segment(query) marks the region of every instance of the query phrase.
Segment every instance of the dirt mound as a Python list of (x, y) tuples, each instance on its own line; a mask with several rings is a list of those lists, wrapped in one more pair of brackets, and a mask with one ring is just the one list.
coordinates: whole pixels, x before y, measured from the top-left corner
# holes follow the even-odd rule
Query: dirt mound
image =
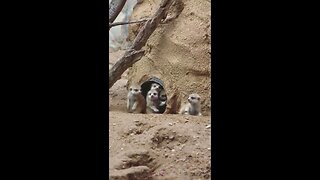
[[(152, 76), (159, 78), (164, 81), (165, 88), (168, 96), (168, 105), (166, 113), (175, 113), (182, 103), (186, 101), (188, 95), (192, 93), (198, 93), (202, 98), (201, 102), (202, 106), (203, 115), (210, 115), (211, 111), (211, 44), (210, 1), (179, 0), (170, 9), (168, 17), (173, 19), (164, 24), (160, 24), (148, 41), (146, 46), (147, 52), (143, 58), (131, 67), (129, 74), (128, 84), (135, 83), (141, 83)], [(131, 19), (135, 20), (149, 17), (154, 13), (158, 6), (160, 1), (143, 1), (143, 3), (137, 5), (134, 9)], [(132, 41), (138, 32), (141, 25), (135, 24), (129, 25), (129, 37)]]
[(150, 154), (148, 151), (144, 150), (133, 150), (125, 152), (119, 155), (113, 159), (110, 160), (114, 162), (112, 165), (110, 173), (109, 179), (113, 180), (120, 179), (141, 180), (145, 179), (149, 179), (153, 170), (155, 169), (156, 165), (153, 160), (155, 160), (148, 154)]
[(130, 114), (123, 111), (110, 111), (109, 134), (109, 155), (110, 159), (109, 164), (110, 179), (177, 179), (210, 179), (211, 175), (211, 148), (210, 150), (211, 133), (209, 125), (210, 123), (210, 117), (203, 117), (162, 114)]
[[(146, 55), (127, 72), (123, 74), (121, 79), (115, 83), (109, 91), (109, 179), (116, 180), (145, 180), (178, 180), (211, 179), (211, 116), (210, 112), (211, 94), (211, 79), (210, 59), (211, 55), (210, 42), (210, 1), (181, 0), (177, 2), (168, 14), (173, 20), (159, 26), (153, 34), (146, 45), (147, 51)], [(133, 82), (143, 82), (152, 76), (156, 76), (162, 80), (167, 93), (169, 103), (166, 108), (167, 114), (132, 114), (126, 112), (126, 106), (127, 86)], [(195, 92), (200, 94), (203, 114), (209, 116), (192, 116), (173, 114), (189, 94)], [(131, 19), (137, 20), (149, 17), (157, 9), (159, 1), (144, 1), (135, 7)], [(120, 58), (124, 51), (119, 51), (110, 54), (109, 68)], [(138, 31), (139, 25), (130, 25), (130, 38), (133, 38)], [(178, 18), (173, 18), (179, 14)]]

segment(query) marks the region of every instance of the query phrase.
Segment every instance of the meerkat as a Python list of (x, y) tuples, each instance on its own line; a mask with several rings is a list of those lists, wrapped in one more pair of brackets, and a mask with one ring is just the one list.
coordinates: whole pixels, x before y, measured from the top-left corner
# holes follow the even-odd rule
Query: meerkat
[(148, 113), (158, 113), (159, 111), (158, 106), (159, 108), (159, 99), (158, 95), (159, 95), (157, 90), (153, 89), (149, 90), (151, 91), (148, 91), (146, 100), (147, 104), (146, 111)]
[(159, 106), (164, 106), (166, 104), (167, 98), (166, 92), (163, 88), (159, 93), (159, 102), (160, 100)]
[(159, 102), (158, 106), (163, 106), (167, 103), (166, 102), (167, 99), (165, 90), (163, 88), (162, 89), (160, 85), (156, 83), (152, 83), (151, 86), (150, 90), (154, 89), (155, 90), (158, 92), (159, 96), (159, 101), (157, 102)]
[(152, 83), (151, 86), (150, 90), (153, 89), (158, 90), (156, 91), (160, 92), (161, 88), (159, 84), (155, 83)]
[(181, 107), (180, 112), (178, 113), (182, 114), (185, 114), (198, 116), (202, 116), (201, 111), (200, 96), (198, 94), (194, 93), (192, 94), (190, 94), (188, 98), (188, 103), (187, 103)]
[(132, 85), (131, 87), (130, 85), (129, 91), (127, 97), (127, 109), (129, 113), (145, 113), (146, 108), (146, 104), (145, 99), (141, 93), (141, 87), (138, 85)]

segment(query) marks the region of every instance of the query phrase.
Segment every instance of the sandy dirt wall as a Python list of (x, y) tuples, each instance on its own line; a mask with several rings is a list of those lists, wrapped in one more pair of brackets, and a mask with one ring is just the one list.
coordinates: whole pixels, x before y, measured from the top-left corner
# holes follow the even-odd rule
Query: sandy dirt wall
[[(148, 41), (145, 48), (147, 51), (146, 55), (129, 70), (128, 75), (128, 86), (134, 82), (140, 82), (152, 75), (158, 77), (164, 81), (169, 99), (169, 105), (174, 99), (173, 95), (177, 94), (178, 109), (181, 102), (184, 103), (190, 93), (198, 93), (201, 97), (202, 110), (204, 115), (210, 115), (211, 105), (211, 25), (210, 19), (211, 15), (211, 2), (203, 0), (178, 0), (175, 5), (171, 7), (167, 17), (172, 17), (179, 15), (178, 17), (164, 24), (159, 25)], [(155, 12), (161, 0), (145, 0), (135, 7), (132, 15), (131, 20), (143, 19), (149, 17)], [(133, 40), (140, 28), (138, 24), (134, 24), (129, 26), (129, 39)]]

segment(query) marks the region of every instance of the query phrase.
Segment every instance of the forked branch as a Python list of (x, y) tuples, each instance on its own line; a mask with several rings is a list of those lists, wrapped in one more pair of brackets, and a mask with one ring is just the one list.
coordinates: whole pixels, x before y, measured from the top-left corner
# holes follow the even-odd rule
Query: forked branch
[(167, 12), (173, 1), (174, 0), (162, 0), (160, 4), (160, 6), (155, 13), (150, 19), (146, 21), (144, 25), (134, 40), (133, 44), (115, 64), (111, 69), (109, 72), (109, 89), (113, 86), (116, 81), (120, 79), (122, 74), (130, 67), (135, 63), (141, 59), (144, 54), (145, 51), (140, 48), (144, 47), (147, 41), (151, 35), (157, 27), (161, 20), (166, 18)]

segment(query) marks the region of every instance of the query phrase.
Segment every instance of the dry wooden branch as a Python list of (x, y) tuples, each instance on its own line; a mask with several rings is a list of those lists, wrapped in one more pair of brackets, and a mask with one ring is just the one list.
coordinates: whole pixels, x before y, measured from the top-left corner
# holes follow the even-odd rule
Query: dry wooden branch
[(133, 65), (135, 63), (141, 59), (144, 54), (144, 50), (140, 50), (144, 46), (151, 35), (157, 27), (161, 20), (165, 18), (168, 10), (171, 5), (173, 1), (174, 0), (162, 0), (159, 8), (153, 16), (152, 18), (147, 21), (146, 22), (141, 30), (138, 34), (129, 50), (126, 51), (123, 57), (122, 56), (110, 70), (109, 73), (109, 89), (113, 86), (116, 81), (120, 79), (123, 72)]
[[(116, 18), (123, 8), (126, 2), (126, 0), (112, 0), (109, 5), (109, 24), (113, 23)], [(109, 25), (109, 31), (111, 27)]]
[(109, 29), (115, 26), (128, 24), (139, 23), (147, 21), (149, 19), (145, 19), (143, 20), (134, 21), (126, 22), (117, 22), (109, 24)]

